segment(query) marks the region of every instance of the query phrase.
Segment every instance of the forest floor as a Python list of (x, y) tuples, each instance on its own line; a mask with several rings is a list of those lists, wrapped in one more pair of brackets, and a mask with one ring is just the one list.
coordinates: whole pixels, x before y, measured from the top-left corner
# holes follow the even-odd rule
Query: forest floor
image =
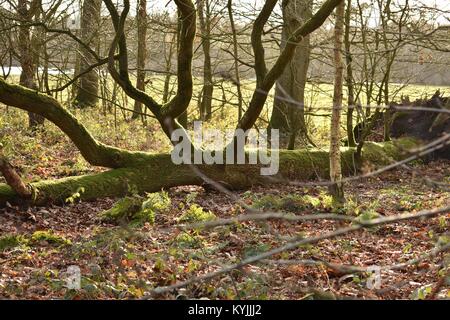
[[(147, 222), (140, 225), (108, 224), (99, 218), (100, 212), (111, 208), (117, 199), (106, 199), (90, 202), (25, 209), (11, 206), (0, 211), (0, 298), (43, 299), (134, 299), (143, 297), (148, 290), (158, 286), (167, 285), (216, 270), (245, 258), (281, 246), (298, 235), (311, 236), (326, 233), (349, 224), (324, 220), (291, 223), (278, 221), (246, 222), (208, 230), (183, 231), (175, 228), (185, 216), (208, 217), (213, 213), (216, 217), (227, 218), (244, 212), (243, 208), (225, 195), (195, 187), (184, 187), (167, 190), (172, 204), (163, 214), (156, 214), (154, 223)], [(403, 299), (450, 298), (450, 291), (441, 280), (450, 255), (441, 252), (436, 256), (400, 270), (382, 271), (381, 289), (367, 289), (367, 274), (347, 274), (322, 266), (307, 266), (298, 264), (278, 265), (266, 261), (247, 266), (205, 282), (196, 282), (185, 289), (154, 297), (161, 299), (173, 299), (180, 295), (190, 298), (227, 299), (301, 299), (324, 298)], [(420, 221), (409, 221), (357, 232), (280, 254), (271, 258), (287, 260), (312, 259), (357, 266), (384, 266), (404, 262), (429, 252), (439, 242), (447, 242), (450, 213), (443, 217)], [(371, 178), (349, 184), (346, 188), (348, 214), (374, 213), (385, 216), (443, 206), (450, 204), (450, 191), (423, 182), (422, 177), (450, 184), (450, 167), (448, 161), (437, 161), (425, 164), (419, 163)], [(258, 209), (289, 212), (299, 215), (331, 211), (330, 200), (324, 188), (308, 188), (289, 186), (253, 187), (239, 194), (246, 203)], [(73, 265), (81, 267), (82, 287), (76, 291), (66, 289), (66, 270)]]
[[(279, 221), (247, 222), (206, 230), (184, 231), (178, 227), (186, 218), (202, 221), (212, 217), (227, 218), (246, 213), (241, 205), (223, 194), (197, 187), (184, 187), (167, 190), (171, 203), (164, 211), (156, 213), (154, 221), (139, 224), (114, 224), (103, 221), (98, 215), (112, 207), (118, 199), (103, 199), (93, 202), (78, 203), (75, 197), (62, 206), (53, 205), (41, 208), (21, 208), (12, 206), (0, 210), (0, 298), (30, 299), (134, 299), (143, 297), (149, 290), (217, 270), (246, 258), (278, 247), (299, 236), (306, 237), (325, 233), (347, 226), (349, 222), (336, 222), (325, 220), (291, 223)], [(347, 274), (322, 266), (306, 266), (301, 264), (277, 265), (265, 260), (203, 282), (197, 282), (182, 290), (152, 298), (170, 299), (182, 295), (192, 298), (227, 299), (302, 299), (325, 298), (323, 291), (330, 298), (397, 299), (449, 298), (449, 287), (441, 286), (450, 254), (441, 252), (435, 257), (400, 270), (382, 271), (381, 289), (367, 289), (367, 274)], [(271, 260), (323, 260), (340, 264), (362, 266), (388, 266), (419, 257), (441, 244), (449, 242), (449, 214), (439, 218), (404, 222), (357, 232), (273, 256)], [(356, 181), (346, 186), (347, 206), (343, 209), (351, 216), (386, 216), (441, 207), (450, 204), (450, 161), (425, 162), (417, 161), (373, 178)], [(10, 110), (0, 113), (0, 141), (6, 154), (27, 183), (44, 179), (55, 179), (95, 172), (102, 169), (89, 166), (69, 140), (55, 126), (47, 125), (44, 130), (30, 134), (26, 127), (26, 114)], [(238, 194), (248, 205), (263, 211), (268, 210), (300, 215), (332, 212), (331, 201), (326, 189), (321, 187), (308, 188), (285, 185), (256, 187)], [(114, 117), (86, 112), (77, 115), (101, 142), (132, 150), (168, 151), (167, 141), (157, 135), (158, 129), (122, 121), (116, 123)], [(66, 288), (68, 266), (79, 266), (82, 275), (81, 290), (74, 291)]]

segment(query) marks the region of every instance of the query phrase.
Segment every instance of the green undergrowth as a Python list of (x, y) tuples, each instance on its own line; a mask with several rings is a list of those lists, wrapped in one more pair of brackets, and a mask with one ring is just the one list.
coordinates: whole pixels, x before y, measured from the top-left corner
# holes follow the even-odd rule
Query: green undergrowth
[(268, 211), (279, 211), (295, 213), (307, 210), (332, 210), (332, 198), (324, 192), (321, 192), (318, 196), (289, 194), (287, 195), (261, 195), (249, 193), (243, 197), (250, 198), (252, 203), (252, 207), (259, 210)]
[(172, 240), (171, 245), (177, 248), (184, 249), (197, 249), (203, 247), (204, 243), (203, 237), (201, 236), (196, 232), (183, 232), (178, 235)]
[(165, 192), (160, 192), (156, 193), (149, 193), (144, 197), (136, 195), (126, 197), (120, 200), (110, 209), (100, 213), (100, 218), (104, 221), (115, 223), (127, 223), (140, 224), (148, 222), (149, 223), (154, 224), (156, 215), (167, 211), (171, 206), (171, 201), (169, 195)]
[(48, 244), (56, 246), (60, 246), (71, 245), (71, 241), (62, 236), (59, 235), (50, 230), (45, 231), (38, 231), (34, 232), (31, 236), (21, 235), (15, 235), (11, 234), (0, 237), (0, 252), (14, 249), (22, 247), (33, 247), (45, 244)]
[(338, 214), (344, 214), (355, 217), (364, 221), (374, 219), (380, 216), (378, 212), (377, 212), (381, 207), (378, 201), (373, 201), (368, 204), (360, 201), (354, 197), (348, 197), (345, 204), (340, 207), (334, 207), (332, 199), (325, 191), (321, 191), (317, 196), (296, 194), (278, 195), (267, 195), (253, 194), (249, 192), (244, 194), (244, 198), (251, 201), (253, 208), (263, 211), (270, 211), (292, 213), (296, 214), (301, 213), (309, 213), (314, 212), (319, 213), (326, 212), (330, 212)]
[(51, 231), (37, 231), (32, 234), (31, 239), (31, 243), (33, 244), (37, 244), (45, 241), (46, 242), (51, 244), (60, 245), (70, 245), (71, 241), (62, 236), (58, 235)]
[(180, 222), (194, 223), (197, 222), (205, 222), (210, 221), (216, 219), (216, 216), (210, 211), (206, 211), (200, 206), (196, 204), (191, 204), (190, 206), (183, 214), (179, 219)]

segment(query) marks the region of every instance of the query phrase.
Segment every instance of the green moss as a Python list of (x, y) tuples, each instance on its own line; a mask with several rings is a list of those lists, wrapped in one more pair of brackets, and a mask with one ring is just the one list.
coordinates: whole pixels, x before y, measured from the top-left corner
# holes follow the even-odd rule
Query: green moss
[(289, 194), (289, 195), (285, 196), (280, 199), (280, 209), (284, 211), (291, 212), (298, 212), (304, 210), (310, 206), (310, 204), (306, 202), (304, 198), (302, 196)]
[(126, 197), (118, 201), (112, 208), (101, 213), (100, 216), (104, 221), (114, 222), (116, 223), (125, 222), (142, 223), (147, 222), (154, 223), (156, 214), (161, 213), (169, 209), (171, 205), (171, 200), (166, 192), (161, 192), (157, 193), (153, 193), (149, 194), (145, 197), (137, 196), (132, 196)]
[[(31, 184), (34, 191), (33, 204), (41, 205), (53, 202), (58, 202), (62, 203), (83, 187), (84, 192), (80, 194), (79, 200), (90, 200), (102, 197), (120, 197), (128, 194), (130, 184), (136, 187), (136, 193), (155, 192), (164, 188), (185, 185), (200, 185), (205, 182), (199, 177), (187, 166), (176, 166), (172, 162), (169, 154), (145, 155), (145, 157), (130, 153), (129, 157), (137, 157), (134, 161), (129, 162), (132, 167), (112, 170), (96, 174), (45, 181)], [(279, 177), (284, 179), (301, 180), (308, 180), (320, 178), (329, 178), (329, 153), (325, 150), (309, 149), (290, 151), (280, 150), (280, 168)], [(204, 165), (199, 168), (204, 174), (216, 181), (221, 181), (230, 186), (243, 189), (256, 184), (267, 184), (267, 177), (260, 176), (260, 165), (242, 165), (210, 166)], [(395, 141), (381, 144), (373, 143), (367, 143), (363, 151), (363, 161), (371, 162), (377, 165), (391, 163), (392, 159), (399, 160), (407, 156), (402, 150), (407, 150), (418, 146), (418, 141), (414, 139), (401, 139)], [(354, 153), (354, 148), (342, 148), (342, 168), (344, 177), (354, 173), (355, 166), (353, 157)], [(4, 205), (8, 201), (17, 200), (17, 196), (8, 186), (0, 184), (0, 205)], [(146, 165), (139, 167), (134, 167), (138, 158)]]
[(273, 210), (277, 209), (281, 206), (280, 199), (279, 197), (271, 195), (264, 195), (253, 200), (253, 206), (255, 209), (266, 210)]
[(35, 244), (41, 242), (41, 241), (45, 241), (51, 244), (60, 245), (70, 245), (71, 241), (62, 236), (56, 235), (53, 231), (49, 230), (49, 231), (35, 231), (31, 237), (31, 243)]
[(313, 179), (318, 177), (326, 177), (329, 173), (329, 163), (328, 152), (316, 149), (305, 149), (307, 150), (284, 151), (280, 151), (280, 165), (280, 170), (284, 176), (290, 177), (294, 177), (302, 179)]
[(13, 201), (17, 196), (17, 195), (8, 185), (4, 184), (0, 184), (0, 205), (7, 202), (8, 201)]
[(138, 213), (142, 207), (143, 198), (136, 196), (131, 197), (126, 197), (117, 201), (111, 209), (104, 211), (100, 214), (101, 219), (105, 221), (114, 222), (128, 222), (133, 220), (134, 215)]
[(157, 213), (162, 213), (168, 210), (171, 206), (171, 201), (169, 196), (167, 192), (161, 192), (155, 193), (147, 194), (147, 199), (142, 203), (141, 210), (135, 214), (135, 219), (141, 221), (145, 221), (149, 222), (153, 224), (155, 222), (155, 218)]
[(323, 192), (322, 192), (319, 197), (315, 197), (308, 195), (304, 195), (290, 194), (281, 196), (269, 195), (265, 195), (261, 197), (254, 197), (253, 202), (253, 208), (263, 210), (269, 210), (290, 212), (294, 213), (306, 210), (320, 207), (326, 209), (331, 207), (332, 197)]
[(404, 138), (400, 139), (387, 142), (382, 143), (370, 142), (366, 142), (363, 149), (363, 159), (368, 162), (378, 165), (386, 165), (390, 164), (395, 161), (401, 160), (407, 156), (407, 151), (416, 148), (419, 144), (419, 140), (412, 138)]
[(10, 249), (21, 246), (21, 245), (25, 245), (28, 243), (28, 239), (21, 235), (7, 235), (0, 238), (0, 252), (2, 252), (8, 249)]
[(210, 221), (216, 219), (216, 216), (210, 211), (206, 211), (201, 207), (196, 204), (192, 204), (189, 208), (179, 219), (180, 222), (189, 222), (187, 223), (203, 222)]
[(321, 202), (321, 200), (316, 197), (313, 197), (309, 195), (305, 195), (303, 198), (303, 200), (307, 203), (308, 203), (313, 207), (315, 208), (320, 206)]
[(0, 238), (0, 252), (13, 248), (21, 246), (33, 245), (37, 245), (41, 242), (45, 241), (48, 243), (55, 245), (70, 245), (71, 241), (50, 231), (36, 231), (30, 237), (26, 237), (22, 235), (8, 235)]
[[(396, 159), (392, 155), (392, 150), (388, 147), (385, 151), (383, 144), (374, 142), (366, 142), (363, 149), (363, 159), (371, 163), (379, 165), (387, 165), (393, 162)], [(391, 151), (391, 152), (386, 152), (386, 150)], [(392, 144), (390, 142), (385, 144)]]
[(203, 245), (203, 239), (198, 235), (194, 234), (192, 235), (188, 233), (181, 233), (173, 240), (172, 244), (179, 248), (188, 248), (192, 249), (199, 248)]
[(371, 220), (379, 218), (380, 216), (378, 213), (373, 210), (365, 210), (367, 211), (363, 211), (356, 219), (357, 222), (361, 222), (362, 223), (367, 222)]
[[(280, 150), (280, 171), (284, 176), (299, 179), (307, 180), (321, 178), (329, 178), (329, 152), (326, 150), (312, 148), (308, 149), (304, 149), (291, 151)], [(341, 149), (341, 161), (343, 173), (347, 175), (354, 172), (355, 166), (354, 156), (355, 148), (343, 147)]]

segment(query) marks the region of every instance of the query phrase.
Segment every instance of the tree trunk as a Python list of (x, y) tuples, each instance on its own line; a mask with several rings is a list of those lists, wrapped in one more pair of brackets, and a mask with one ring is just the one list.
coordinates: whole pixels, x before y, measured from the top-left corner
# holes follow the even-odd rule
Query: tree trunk
[(204, 82), (202, 91), (201, 108), (200, 112), (202, 120), (210, 120), (212, 113), (212, 101), (214, 89), (212, 70), (211, 53), (211, 18), (210, 5), (209, 0), (199, 0), (198, 5), (198, 12), (200, 25), (200, 29), (202, 37), (202, 46), (204, 54), (204, 69), (203, 80)]
[[(137, 28), (138, 49), (137, 56), (137, 73), (136, 88), (142, 91), (145, 91), (145, 81), (146, 71), (145, 73), (147, 50), (146, 42), (147, 30), (147, 0), (138, 0)], [(143, 110), (141, 101), (135, 101), (134, 109), (135, 113), (132, 115), (132, 119), (137, 119), (142, 116)]]
[(0, 173), (2, 173), (7, 183), (21, 199), (27, 200), (31, 196), (31, 192), (27, 185), (23, 182), (19, 175), (6, 158), (2, 154), (0, 149)]
[(168, 102), (170, 98), (171, 94), (171, 87), (170, 89), (172, 74), (172, 61), (174, 53), (176, 48), (175, 44), (178, 43), (178, 35), (180, 28), (178, 27), (176, 32), (174, 32), (172, 36), (165, 35), (164, 44), (164, 48), (165, 70), (164, 84), (163, 93), (163, 102), (164, 104)]
[(354, 129), (353, 120), (353, 116), (356, 105), (355, 100), (354, 83), (353, 72), (353, 68), (352, 64), (353, 60), (351, 52), (350, 32), (351, 26), (350, 27), (351, 17), (351, 0), (347, 0), (347, 6), (345, 14), (345, 35), (344, 39), (345, 43), (345, 53), (347, 69), (346, 70), (346, 82), (348, 93), (347, 125), (347, 133), (348, 145), (355, 148), (356, 144), (353, 129)]
[(343, 186), (340, 181), (342, 177), (340, 141), (340, 126), (343, 96), (343, 73), (342, 50), (344, 19), (345, 2), (342, 0), (336, 9), (335, 34), (334, 60), (335, 68), (335, 78), (334, 89), (333, 106), (331, 123), (330, 164), (330, 177), (332, 182), (337, 182), (330, 186), (330, 194), (332, 195), (334, 204), (338, 206), (345, 202)]
[[(101, 11), (102, 0), (85, 0), (82, 7), (81, 22), (81, 38), (84, 44), (88, 45), (94, 52), (98, 52)], [(79, 80), (79, 85), (74, 105), (79, 108), (94, 107), (98, 103), (99, 87), (99, 77), (97, 71), (94, 70), (81, 76)], [(80, 73), (87, 69), (91, 65), (95, 63), (96, 61), (91, 52), (84, 46), (81, 44), (79, 50), (80, 54), (79, 58), (80, 64)]]
[[(32, 2), (28, 7), (28, 1), (24, 0), (19, 0), (17, 8), (18, 13), (22, 21), (19, 31), (19, 49), (21, 70), (20, 79), (20, 85), (33, 90), (39, 90), (36, 81), (36, 77), (37, 68), (32, 43), (30, 27), (25, 25), (31, 21), (36, 9), (36, 3)], [(44, 118), (34, 113), (29, 112), (29, 128), (34, 129), (44, 123)]]
[[(80, 193), (80, 200), (91, 200), (104, 197), (119, 197), (127, 194), (131, 188), (141, 193), (148, 192), (155, 192), (172, 187), (187, 185), (203, 185), (204, 181), (187, 165), (174, 165), (169, 154), (161, 154), (155, 155), (147, 154), (145, 162), (134, 161), (138, 165), (108, 171), (97, 174), (38, 182), (31, 185), (32, 194), (31, 205), (44, 205), (50, 203), (62, 203), (76, 192)], [(264, 185), (276, 183), (286, 184), (288, 180), (309, 180), (319, 178), (326, 178), (330, 175), (329, 164), (329, 152), (321, 150), (299, 150), (291, 151), (281, 150), (279, 164), (280, 170), (277, 175), (268, 179), (260, 174), (261, 165), (202, 165), (198, 167), (201, 172), (210, 178), (231, 189), (244, 189), (259, 184)], [(404, 150), (419, 147), (419, 141), (412, 139), (401, 139), (394, 142), (388, 142), (381, 144), (367, 142), (364, 148), (363, 160), (375, 165), (383, 166), (394, 160), (399, 160), (406, 157)], [(353, 155), (355, 150), (351, 148), (344, 148), (341, 159), (343, 175), (351, 175), (354, 171)], [(7, 185), (0, 184), (0, 206), (7, 202), (14, 203), (23, 201), (19, 195)], [(80, 192), (82, 187), (85, 192)]]
[[(287, 66), (276, 84), (276, 88), (272, 115), (270, 122), (271, 129), (280, 129), (281, 146), (287, 146), (290, 150), (294, 149), (296, 139), (299, 135), (305, 146), (308, 142), (308, 137), (304, 113), (305, 91), (310, 55), (310, 37), (306, 36), (298, 45), (291, 61)], [(286, 43), (291, 35), (312, 16), (312, 2), (309, 0), (284, 0), (282, 3), (284, 24), (283, 25), (282, 35), (281, 52), (285, 49)]]
[(241, 85), (239, 66), (239, 56), (238, 45), (237, 32), (234, 20), (232, 4), (232, 0), (228, 0), (227, 5), (228, 12), (233, 40), (233, 44), (234, 66), (234, 76), (235, 78), (233, 82), (236, 86), (238, 103), (237, 105), (238, 109), (238, 122), (241, 120), (243, 112), (243, 99)]

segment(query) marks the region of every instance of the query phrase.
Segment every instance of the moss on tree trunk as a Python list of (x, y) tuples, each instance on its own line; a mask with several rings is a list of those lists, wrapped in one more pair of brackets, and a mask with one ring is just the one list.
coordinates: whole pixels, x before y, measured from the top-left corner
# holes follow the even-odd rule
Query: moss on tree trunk
[[(158, 155), (149, 155), (145, 162), (138, 166), (110, 170), (102, 173), (44, 181), (32, 184), (33, 195), (30, 203), (34, 205), (42, 205), (54, 202), (59, 204), (78, 192), (80, 200), (92, 200), (97, 198), (122, 196), (134, 192), (155, 192), (172, 187), (186, 185), (201, 185), (205, 183), (188, 165), (174, 165), (169, 154), (160, 154)], [(329, 154), (327, 150), (302, 149), (291, 151), (280, 150), (279, 174), (271, 178), (281, 181), (285, 179), (296, 180), (309, 180), (329, 177)], [(260, 174), (261, 165), (202, 165), (197, 167), (208, 177), (232, 189), (244, 189), (255, 185), (275, 183), (274, 180)], [(419, 141), (411, 139), (403, 139), (392, 142), (382, 143), (366, 143), (363, 152), (363, 160), (379, 166), (401, 159), (408, 155), (403, 151), (419, 146)], [(355, 170), (354, 156), (355, 148), (342, 148), (342, 170), (344, 175), (351, 175)], [(13, 203), (21, 203), (21, 199), (10, 187), (4, 184), (0, 184), (0, 205), (4, 205), (7, 201)]]

